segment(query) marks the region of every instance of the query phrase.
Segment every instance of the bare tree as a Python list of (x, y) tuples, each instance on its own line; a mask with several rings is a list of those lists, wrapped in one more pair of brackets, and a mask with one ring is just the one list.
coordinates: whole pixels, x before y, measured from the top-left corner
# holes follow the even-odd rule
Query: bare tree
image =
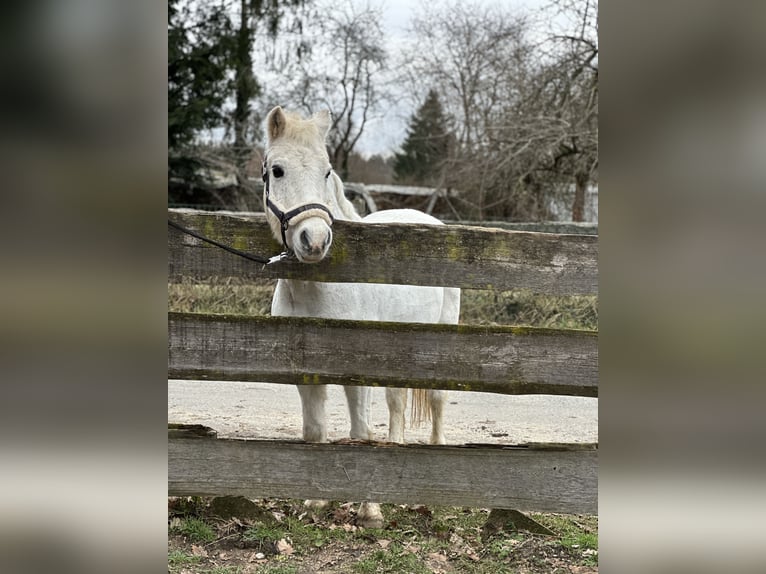
[[(495, 6), (456, 3), (427, 7), (412, 21), (413, 44), (405, 56), (408, 84), (415, 91), (434, 85), (440, 92), (458, 143), (448, 164), (446, 185), (460, 189), (464, 215), (481, 219), (491, 217), (532, 220), (549, 218), (552, 201), (573, 183), (580, 197), (597, 169), (597, 49), (587, 25), (574, 32), (552, 35), (542, 44), (534, 45), (529, 38), (529, 23), (526, 16)], [(578, 2), (563, 0), (551, 6), (550, 10), (582, 9), (581, 17), (590, 22), (595, 13), (595, 1)], [(573, 219), (582, 219), (582, 201), (575, 201)]]
[(445, 5), (425, 5), (412, 23), (413, 42), (405, 52), (403, 66), (407, 71), (407, 83), (415, 93), (433, 86), (438, 90), (444, 104), (456, 142), (446, 170), (445, 186), (457, 188), (461, 193), (459, 199), (464, 217), (483, 219), (489, 216), (528, 218), (540, 211), (513, 200), (513, 178), (507, 178), (507, 160), (513, 156), (503, 144), (508, 110), (517, 109), (530, 75), (531, 46), (526, 38), (527, 24), (523, 14), (514, 14), (499, 6), (455, 2)]
[(525, 21), (521, 16), (511, 17), (508, 12), (496, 6), (455, 1), (450, 4), (424, 4), (411, 23), (412, 41), (403, 54), (403, 67), (407, 72), (407, 82), (421, 101), (430, 87), (435, 87), (442, 97), (446, 108), (453, 118), (455, 134), (460, 145), (470, 148), (481, 143), (485, 125), (496, 110), (499, 99), (513, 89), (508, 84), (520, 70), (513, 69), (517, 65), (526, 63), (522, 53), (528, 49), (524, 42)]
[(287, 63), (281, 71), (281, 83), (270, 90), (270, 94), (284, 105), (299, 108), (309, 113), (324, 109), (331, 110), (333, 121), (328, 140), (330, 155), (334, 165), (344, 179), (348, 174), (348, 161), (375, 110), (385, 96), (378, 82), (386, 68), (387, 57), (383, 46), (382, 15), (380, 9), (368, 5), (360, 7), (354, 2), (347, 0), (345, 4), (317, 8), (315, 15), (303, 31), (306, 51), (301, 59)]
[(552, 34), (550, 39), (554, 47), (554, 62), (551, 76), (565, 78), (560, 89), (555, 90), (552, 107), (560, 110), (566, 119), (564, 136), (560, 141), (553, 163), (563, 162), (565, 169), (574, 181), (575, 191), (572, 212), (572, 221), (582, 221), (584, 217), (585, 191), (588, 184), (597, 178), (598, 156), (598, 9), (597, 0), (554, 0), (549, 9), (565, 16), (568, 23), (563, 31)]

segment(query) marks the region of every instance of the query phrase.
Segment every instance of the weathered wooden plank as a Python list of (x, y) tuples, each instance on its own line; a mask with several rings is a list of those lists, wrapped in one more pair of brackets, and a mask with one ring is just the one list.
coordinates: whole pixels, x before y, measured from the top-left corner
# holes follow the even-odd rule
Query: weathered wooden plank
[(447, 389), (515, 394), (542, 394), (598, 396), (598, 361), (597, 334), (593, 332), (511, 327), (367, 322), (307, 318), (253, 317), (168, 313), (168, 375), (172, 378), (268, 382), (298, 384), (333, 384)]
[(469, 226), (487, 227), (510, 230), (547, 233), (562, 234), (591, 235), (598, 235), (598, 223), (576, 222), (561, 222), (555, 221), (533, 222), (484, 221), (475, 222), (471, 221), (462, 222), (450, 221), (444, 221), (448, 224), (459, 224)]
[[(434, 285), (481, 289), (529, 289), (535, 292), (558, 295), (598, 293), (598, 238), (594, 236), (561, 235), (458, 226), (438, 226), (407, 224), (367, 224), (339, 221), (334, 224), (334, 238), (330, 256), (318, 264), (307, 265), (292, 260), (264, 267), (171, 229), (168, 233), (168, 274), (171, 281), (186, 277), (203, 278), (218, 277), (267, 278), (278, 277), (322, 281), (387, 283), (413, 285)], [(169, 217), (178, 223), (214, 239), (248, 252), (270, 257), (281, 250), (273, 238), (263, 215), (240, 215), (169, 209)]]
[(277, 497), (363, 501), (367, 500), (403, 504), (429, 504), (516, 509), (525, 511), (597, 514), (597, 445), (586, 445), (552, 448), (527, 446), (501, 447), (488, 445), (477, 447), (398, 445), (384, 443), (362, 444), (311, 444), (299, 442), (203, 438), (184, 438), (177, 435), (168, 438), (168, 494), (174, 496), (242, 495), (254, 498)]

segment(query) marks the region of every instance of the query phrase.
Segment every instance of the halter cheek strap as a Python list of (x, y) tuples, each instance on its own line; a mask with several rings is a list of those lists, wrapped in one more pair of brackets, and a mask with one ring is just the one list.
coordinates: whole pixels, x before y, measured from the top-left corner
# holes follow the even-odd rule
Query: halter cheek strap
[(318, 216), (324, 219), (329, 226), (332, 226), (334, 219), (333, 215), (327, 207), (321, 204), (315, 203), (304, 204), (286, 212), (282, 211), (270, 198), (270, 177), (266, 165), (265, 160), (262, 169), (262, 177), (264, 182), (266, 203), (269, 210), (278, 218), (280, 225), (282, 243), (284, 248), (288, 249), (286, 238), (286, 232), (292, 220), (295, 225), (306, 218)]

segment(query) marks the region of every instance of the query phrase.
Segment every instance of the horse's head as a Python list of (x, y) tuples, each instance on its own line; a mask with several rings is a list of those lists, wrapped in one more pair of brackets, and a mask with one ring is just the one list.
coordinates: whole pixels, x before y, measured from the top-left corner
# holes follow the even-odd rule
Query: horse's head
[(342, 185), (337, 175), (333, 173), (325, 145), (325, 138), (332, 122), (328, 111), (318, 112), (308, 119), (284, 112), (281, 107), (274, 107), (266, 119), (267, 143), (263, 168), (264, 188), (264, 204), (268, 221), (276, 238), (283, 242), (285, 248), (293, 251), (301, 262), (313, 263), (322, 260), (328, 251), (332, 241), (331, 225), (334, 217), (343, 217), (343, 212), (339, 210), (337, 197), (339, 187), (342, 196)]

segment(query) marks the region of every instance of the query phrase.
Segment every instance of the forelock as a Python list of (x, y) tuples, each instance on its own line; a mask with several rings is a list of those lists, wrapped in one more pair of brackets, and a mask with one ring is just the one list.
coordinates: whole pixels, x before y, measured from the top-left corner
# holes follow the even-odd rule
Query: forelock
[(281, 137), (293, 142), (310, 147), (317, 146), (324, 149), (324, 137), (320, 133), (316, 122), (312, 119), (304, 119), (298, 114), (294, 112), (285, 112), (286, 120), (285, 130)]

